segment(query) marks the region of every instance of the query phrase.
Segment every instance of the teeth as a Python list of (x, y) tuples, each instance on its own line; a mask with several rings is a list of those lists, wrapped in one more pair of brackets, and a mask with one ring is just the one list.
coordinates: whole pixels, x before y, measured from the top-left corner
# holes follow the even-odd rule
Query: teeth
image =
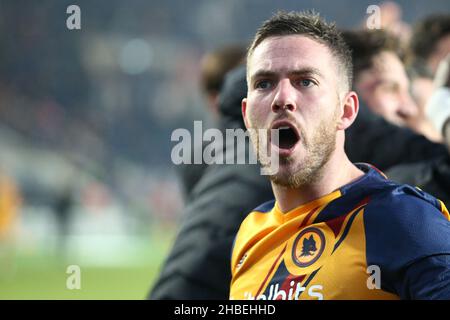
[(279, 127), (278, 129), (283, 129), (281, 130), (286, 129), (290, 129), (290, 127), (288, 126), (281, 126), (283, 127)]

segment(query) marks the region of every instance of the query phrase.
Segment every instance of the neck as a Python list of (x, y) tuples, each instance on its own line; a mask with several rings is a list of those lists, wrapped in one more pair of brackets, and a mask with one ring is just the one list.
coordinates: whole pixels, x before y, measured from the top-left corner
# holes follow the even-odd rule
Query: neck
[(365, 173), (360, 170), (354, 164), (350, 162), (344, 151), (338, 152), (335, 150), (329, 161), (324, 165), (318, 179), (308, 184), (304, 185), (299, 188), (291, 188), (278, 185), (272, 182), (272, 186), (275, 198), (280, 209), (284, 213), (292, 210), (302, 205), (324, 196), (355, 180)]

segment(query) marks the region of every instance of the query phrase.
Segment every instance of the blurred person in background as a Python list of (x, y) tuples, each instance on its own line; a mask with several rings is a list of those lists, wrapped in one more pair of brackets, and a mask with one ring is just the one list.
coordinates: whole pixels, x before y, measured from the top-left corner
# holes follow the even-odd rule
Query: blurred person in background
[[(450, 153), (444, 154), (446, 155), (439, 155), (428, 161), (422, 161), (412, 164), (407, 164), (391, 168), (387, 173), (393, 179), (406, 183), (415, 185), (428, 192), (431, 192), (441, 199), (446, 205), (450, 205)], [(436, 130), (442, 134), (450, 152), (450, 62), (450, 55), (440, 63), (434, 81), (434, 91), (430, 98), (427, 102), (425, 108), (425, 113), (431, 120)]]
[[(269, 199), (271, 195), (269, 184), (257, 173), (258, 165), (209, 165), (203, 164), (182, 164), (179, 169), (186, 198), (186, 206), (182, 216), (184, 217), (176, 239), (149, 296), (150, 299), (227, 299), (231, 274), (229, 267), (229, 257), (233, 240), (244, 213), (263, 199)], [(201, 67), (201, 85), (206, 102), (206, 109), (213, 122), (207, 127), (217, 127), (224, 133), (227, 128), (244, 128), (240, 112), (240, 102), (245, 94), (245, 68), (238, 66), (244, 63), (246, 50), (244, 46), (228, 45), (208, 53), (203, 57)], [(193, 148), (204, 148), (203, 144)], [(228, 146), (224, 146), (224, 155)]]
[(409, 62), (413, 68), (416, 66), (427, 69), (429, 78), (434, 76), (440, 63), (450, 52), (450, 13), (445, 14), (434, 14), (427, 17), (415, 24), (410, 43), (411, 56), (409, 58)]
[[(411, 79), (411, 93), (418, 106), (419, 113), (415, 120), (416, 123), (430, 123), (426, 114), (427, 104), (437, 90), (441, 85), (434, 84), (438, 66), (450, 53), (450, 14), (434, 14), (427, 17), (415, 24), (408, 51), (407, 62), (408, 72)], [(433, 126), (434, 133), (434, 137), (441, 137), (440, 129)]]
[(352, 162), (368, 162), (373, 164), (383, 171), (393, 166), (404, 163), (411, 163), (423, 160), (431, 159), (439, 155), (447, 155), (446, 146), (431, 141), (422, 134), (428, 132), (420, 132), (418, 127), (408, 128), (413, 117), (417, 114), (417, 108), (409, 93), (409, 80), (406, 74), (403, 63), (400, 59), (401, 51), (397, 38), (383, 30), (360, 30), (356, 31), (344, 31), (343, 36), (352, 51), (353, 69), (354, 76), (353, 83), (353, 88), (360, 96), (360, 109), (357, 121), (347, 131), (346, 150)]
[(400, 45), (399, 39), (383, 30), (373, 30), (365, 31), (349, 31), (344, 33), (347, 42), (352, 50), (352, 58), (354, 62), (354, 88), (372, 112), (380, 116), (395, 125), (402, 126), (408, 126), (413, 130), (429, 138), (434, 141), (440, 141), (440, 135), (435, 131), (430, 122), (424, 120), (420, 123), (415, 123), (419, 113), (418, 108), (410, 93), (410, 82), (403, 63), (401, 59), (403, 52)]
[(21, 198), (19, 190), (16, 184), (13, 179), (4, 172), (0, 170), (0, 242), (6, 241), (7, 238), (10, 237), (13, 231), (14, 224), (17, 218), (19, 206), (21, 202)]
[[(417, 104), (419, 112), (417, 116), (414, 120), (418, 125), (426, 125), (430, 127), (430, 123), (426, 114), (426, 106), (428, 102), (437, 88), (433, 82), (436, 76), (436, 72), (438, 65), (446, 56), (450, 54), (450, 14), (434, 14), (427, 17), (415, 24), (409, 47), (407, 58), (407, 67), (408, 73), (411, 79), (411, 90), (412, 96)], [(432, 136), (428, 135), (428, 137), (436, 141), (442, 136), (438, 129), (431, 125), (432, 129), (428, 129), (428, 132), (433, 132)]]
[(424, 64), (418, 64), (413, 67), (408, 68), (407, 72), (411, 83), (411, 95), (417, 106), (417, 114), (413, 117), (410, 118), (408, 122), (411, 127), (418, 128), (418, 131), (422, 132), (429, 139), (436, 142), (442, 142), (442, 135), (434, 126), (426, 114), (426, 105), (435, 91), (435, 87), (433, 83), (433, 77)]
[[(57, 236), (58, 236), (57, 246), (58, 254), (62, 257), (66, 258), (68, 251), (68, 237), (70, 234), (70, 227), (72, 222), (74, 210), (75, 203), (74, 194), (74, 187), (68, 181), (65, 186), (60, 189), (54, 196), (52, 205), (55, 215), (58, 228)], [(75, 179), (70, 180), (75, 182)]]
[[(228, 299), (229, 293), (229, 285), (231, 280), (230, 257), (233, 241), (240, 224), (250, 210), (260, 203), (268, 200), (273, 197), (268, 180), (260, 174), (260, 166), (255, 164), (232, 164), (228, 165), (214, 164), (206, 167), (204, 172), (192, 191), (183, 212), (183, 219), (175, 241), (156, 281), (149, 295), (149, 299), (185, 299), (189, 300), (204, 299)], [(219, 127), (225, 136), (225, 129), (243, 129), (244, 125), (240, 109), (240, 104), (246, 93), (246, 87), (245, 67), (240, 67), (228, 74), (219, 99), (219, 110), (220, 114)], [(249, 150), (250, 146), (248, 139), (244, 148), (224, 144), (222, 151), (225, 159), (231, 155), (226, 151), (231, 149), (231, 154), (234, 158), (238, 152)]]
[[(419, 110), (410, 94), (410, 83), (403, 64), (400, 58), (402, 54), (398, 40), (393, 36), (382, 30), (372, 30), (370, 31), (350, 31), (344, 32), (344, 37), (352, 51), (352, 57), (354, 64), (354, 89), (361, 96), (361, 101), (367, 104), (369, 110), (360, 109), (360, 118), (355, 122), (356, 126), (361, 125), (361, 120), (371, 112), (373, 118), (376, 114), (395, 125), (406, 128), (399, 128), (396, 132), (402, 132), (402, 136), (411, 135), (407, 131), (406, 126), (431, 140), (442, 141), (442, 134), (433, 125), (423, 110), (419, 116)], [(450, 170), (447, 166), (449, 156), (447, 152), (430, 153), (428, 157), (414, 161), (400, 161), (391, 166), (386, 172), (389, 177), (396, 181), (418, 186), (427, 192), (434, 194), (446, 204), (450, 204), (450, 178)], [(400, 149), (405, 159), (419, 151), (417, 144), (405, 145), (406, 141), (395, 141), (393, 134), (392, 140), (385, 140), (390, 143), (385, 145), (379, 143), (373, 147), (383, 157), (391, 159), (393, 154)], [(371, 133), (363, 129), (361, 133), (366, 135)], [(378, 127), (380, 134), (386, 128)], [(422, 140), (423, 146), (432, 142), (426, 142)], [(450, 139), (445, 142), (450, 146)], [(422, 139), (416, 136), (416, 141)], [(439, 175), (432, 174), (439, 171)]]
[(217, 48), (218, 49), (206, 53), (203, 57), (201, 63), (201, 88), (206, 101), (206, 105), (208, 110), (215, 120), (218, 121), (220, 117), (219, 102), (219, 95), (223, 85), (227, 73), (239, 65), (245, 63), (245, 54), (246, 50), (244, 45), (229, 45)]
[(21, 194), (13, 178), (8, 175), (2, 170), (0, 170), (0, 263), (1, 277), (9, 277), (14, 270), (14, 257), (13, 253), (15, 225), (17, 221), (21, 202)]
[[(244, 62), (245, 54), (245, 47), (240, 45), (235, 44), (221, 47), (205, 54), (202, 59), (201, 64), (201, 87), (203, 95), (205, 99), (207, 112), (203, 120), (204, 123), (203, 128), (204, 130), (211, 127), (217, 127), (220, 120), (221, 114), (219, 108), (219, 95), (225, 79), (225, 75), (231, 70)], [(178, 167), (178, 173), (180, 177), (185, 199), (186, 201), (189, 197), (191, 192), (196, 184), (200, 179), (206, 167), (205, 163), (197, 164), (183, 164)], [(197, 148), (202, 152), (205, 143), (198, 145), (194, 145), (192, 151), (192, 156)]]

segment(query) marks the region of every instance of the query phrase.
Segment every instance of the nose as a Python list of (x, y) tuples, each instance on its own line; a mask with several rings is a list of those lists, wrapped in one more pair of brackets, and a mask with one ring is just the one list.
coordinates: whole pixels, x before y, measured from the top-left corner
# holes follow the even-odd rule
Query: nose
[(399, 112), (407, 117), (414, 117), (418, 115), (418, 107), (416, 104), (408, 91), (406, 91), (401, 95), (400, 100), (400, 105)]
[(273, 112), (277, 113), (281, 111), (288, 110), (292, 112), (296, 110), (297, 106), (295, 100), (296, 92), (289, 79), (282, 79), (278, 84), (273, 102), (271, 108)]

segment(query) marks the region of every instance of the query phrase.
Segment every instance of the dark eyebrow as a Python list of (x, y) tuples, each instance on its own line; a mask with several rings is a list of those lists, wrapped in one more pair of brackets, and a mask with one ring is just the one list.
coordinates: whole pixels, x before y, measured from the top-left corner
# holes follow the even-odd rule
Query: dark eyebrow
[[(307, 76), (316, 75), (323, 78), (323, 76), (319, 69), (312, 67), (307, 67), (299, 69), (290, 71), (287, 73), (291, 76)], [(277, 73), (273, 71), (265, 70), (261, 69), (263, 70), (259, 70), (253, 74), (250, 78), (251, 80), (255, 79), (269, 77), (267, 78), (272, 78), (277, 77)]]
[(276, 77), (276, 73), (272, 71), (264, 70), (258, 70), (258, 71), (250, 76), (251, 81), (252, 80), (262, 78), (272, 78)]
[(289, 75), (305, 76), (310, 75), (315, 75), (320, 77), (323, 78), (323, 74), (322, 73), (318, 68), (310, 67), (306, 67), (298, 70), (294, 70), (290, 72), (289, 71)]

